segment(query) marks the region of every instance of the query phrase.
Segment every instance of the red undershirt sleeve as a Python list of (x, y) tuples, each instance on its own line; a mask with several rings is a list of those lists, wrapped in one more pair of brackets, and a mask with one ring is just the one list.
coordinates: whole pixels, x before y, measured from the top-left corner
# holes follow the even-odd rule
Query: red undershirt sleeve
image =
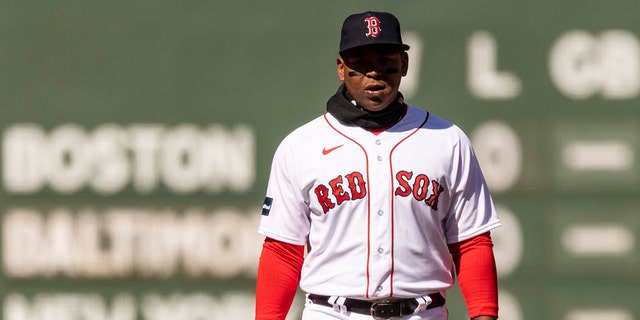
[(256, 320), (284, 320), (292, 304), (300, 279), (300, 273), (304, 256), (304, 246), (295, 245), (286, 243), (269, 238), (265, 238), (259, 262), (256, 286)]
[(478, 316), (489, 316), (498, 317), (498, 311), (497, 275), (492, 247), (493, 245), (489, 232), (483, 234), (461, 242), (449, 245), (449, 249), (452, 255), (456, 269), (459, 284), (462, 294), (467, 306), (468, 313), (471, 319)]

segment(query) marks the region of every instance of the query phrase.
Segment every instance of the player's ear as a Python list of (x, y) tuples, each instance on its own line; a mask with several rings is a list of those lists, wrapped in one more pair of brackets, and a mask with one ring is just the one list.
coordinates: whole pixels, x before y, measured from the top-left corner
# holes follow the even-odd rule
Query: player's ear
[(405, 50), (402, 54), (401, 60), (402, 62), (402, 76), (406, 76), (408, 72), (408, 67), (409, 59), (408, 54)]
[(342, 57), (338, 56), (336, 60), (336, 63), (338, 78), (340, 82), (344, 82), (345, 80), (345, 68), (346, 66), (344, 60), (343, 61)]

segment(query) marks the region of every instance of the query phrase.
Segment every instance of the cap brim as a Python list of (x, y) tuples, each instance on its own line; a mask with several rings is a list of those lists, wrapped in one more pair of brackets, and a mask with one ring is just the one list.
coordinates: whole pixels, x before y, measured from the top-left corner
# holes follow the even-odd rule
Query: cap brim
[(338, 52), (341, 54), (351, 49), (368, 46), (379, 45), (392, 45), (396, 46), (405, 51), (409, 50), (410, 46), (406, 44), (399, 44), (395, 42), (378, 42), (374, 43), (369, 43), (356, 45), (344, 48)]

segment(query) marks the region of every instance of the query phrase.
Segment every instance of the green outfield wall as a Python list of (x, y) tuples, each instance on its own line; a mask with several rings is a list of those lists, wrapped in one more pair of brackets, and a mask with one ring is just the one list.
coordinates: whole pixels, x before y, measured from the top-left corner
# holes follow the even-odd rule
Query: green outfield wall
[[(341, 22), (350, 13), (372, 10), (389, 10), (401, 18), (404, 40), (410, 44), (410, 70), (401, 88), (408, 102), (457, 123), (471, 138), (504, 225), (493, 233), (499, 275), (501, 319), (640, 320), (640, 29), (638, 0), (442, 1), (88, 1), (67, 1), (12, 1), (0, 4), (0, 316), (2, 320), (188, 320), (253, 319), (256, 264), (263, 238), (256, 233), (273, 151), (288, 132), (325, 111), (325, 103), (338, 87), (335, 65)], [(457, 286), (449, 293), (450, 320), (468, 318)], [(305, 299), (299, 292), (288, 320), (298, 319)]]

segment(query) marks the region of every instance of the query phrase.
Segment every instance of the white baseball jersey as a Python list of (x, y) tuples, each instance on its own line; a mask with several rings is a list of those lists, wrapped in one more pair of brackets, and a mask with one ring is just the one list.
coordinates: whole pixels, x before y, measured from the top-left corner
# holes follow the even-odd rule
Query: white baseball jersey
[(303, 263), (300, 286), (307, 293), (369, 299), (384, 297), (415, 297), (438, 291), (444, 291), (453, 285), (453, 263), (447, 246), (486, 232), (500, 225), (491, 197), (468, 138), (457, 126), (416, 107), (408, 106), (407, 114), (399, 123), (377, 135), (359, 127), (343, 125), (328, 112), (295, 130), (282, 141), (274, 156), (259, 231), (263, 235), (285, 242), (298, 245), (308, 244), (310, 249)]

